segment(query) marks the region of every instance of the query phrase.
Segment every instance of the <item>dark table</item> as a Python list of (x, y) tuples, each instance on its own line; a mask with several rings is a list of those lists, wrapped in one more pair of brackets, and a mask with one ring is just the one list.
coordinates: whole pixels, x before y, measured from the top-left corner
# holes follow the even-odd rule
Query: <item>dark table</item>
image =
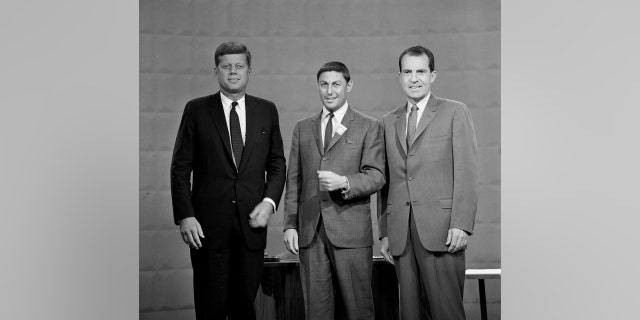
[[(295, 260), (282, 260), (278, 262), (266, 262), (260, 288), (255, 302), (257, 318), (266, 320), (271, 319), (283, 320), (288, 319), (296, 320), (305, 319), (304, 302), (299, 271), (299, 262)], [(373, 265), (372, 289), (373, 291), (376, 320), (391, 319), (399, 319), (398, 304), (398, 288), (397, 279), (393, 265), (387, 263), (381, 258), (374, 258)], [(336, 311), (335, 320), (342, 319), (342, 305), (336, 300)]]

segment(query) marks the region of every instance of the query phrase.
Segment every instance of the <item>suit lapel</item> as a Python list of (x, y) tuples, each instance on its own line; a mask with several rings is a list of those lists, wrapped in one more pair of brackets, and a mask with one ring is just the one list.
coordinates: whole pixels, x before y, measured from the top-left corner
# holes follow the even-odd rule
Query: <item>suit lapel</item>
[(238, 167), (240, 172), (246, 165), (250, 157), (250, 153), (252, 149), (255, 140), (255, 136), (259, 130), (258, 119), (259, 115), (258, 112), (257, 107), (254, 101), (250, 96), (245, 94), (245, 117), (246, 121), (245, 136), (245, 142), (244, 149), (242, 154), (242, 158)]
[[(327, 152), (345, 135), (349, 128), (353, 119), (354, 113), (350, 106), (348, 107), (342, 120), (341, 123), (346, 128), (342, 135), (341, 135), (337, 133), (334, 134), (327, 150)], [(334, 127), (334, 131), (335, 133), (335, 129)]]
[(396, 131), (396, 136), (404, 152), (405, 158), (407, 153), (406, 134), (406, 102), (405, 105), (401, 108), (397, 114), (397, 118), (395, 123)]
[(429, 124), (437, 114), (437, 103), (436, 98), (432, 93), (427, 104), (427, 108), (423, 112), (412, 141), (411, 142), (411, 146), (417, 140), (426, 129)]
[(233, 166), (233, 160), (230, 141), (230, 137), (228, 131), (226, 121), (220, 96), (220, 92), (219, 92), (211, 96), (211, 100), (210, 104), (209, 113), (221, 139), (225, 147), (225, 151), (227, 158)]
[(322, 116), (322, 112), (321, 111), (318, 115), (312, 118), (312, 130), (319, 154), (324, 155), (323, 147), (322, 145), (321, 130), (320, 131), (321, 122), (320, 120)]

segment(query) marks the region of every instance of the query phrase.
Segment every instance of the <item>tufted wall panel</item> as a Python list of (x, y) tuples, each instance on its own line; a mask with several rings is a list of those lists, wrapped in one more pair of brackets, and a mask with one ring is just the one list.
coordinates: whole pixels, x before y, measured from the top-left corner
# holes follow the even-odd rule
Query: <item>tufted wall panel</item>
[[(500, 268), (500, 0), (439, 1), (435, 0), (392, 1), (388, 0), (314, 0), (304, 1), (282, 0), (255, 1), (245, 0), (140, 0), (140, 6), (140, 243), (140, 319), (194, 319), (191, 271), (188, 253), (173, 224), (169, 186), (169, 169), (173, 145), (184, 104), (190, 99), (218, 91), (217, 83), (212, 75), (214, 48), (224, 41), (237, 40), (246, 44), (252, 52), (252, 73), (247, 92), (274, 102), (279, 110), (282, 135), (287, 158), (294, 124), (299, 119), (319, 110), (320, 104), (315, 82), (316, 71), (326, 61), (339, 60), (349, 66), (354, 84), (348, 103), (377, 119), (403, 102), (403, 94), (397, 80), (398, 56), (403, 49), (420, 43), (434, 52), (438, 75), (432, 89), (435, 95), (462, 101), (468, 105), (472, 113), (478, 138), (480, 158), (480, 198), (475, 229), (467, 254), (467, 268)], [(267, 252), (272, 255), (285, 251), (282, 241), (282, 206), (269, 222)], [(500, 281), (489, 279), (486, 283), (489, 319), (500, 319)], [(479, 319), (477, 281), (467, 281), (465, 289), (465, 306), (468, 319)], [(374, 252), (379, 251), (375, 213), (372, 220), (376, 241)]]

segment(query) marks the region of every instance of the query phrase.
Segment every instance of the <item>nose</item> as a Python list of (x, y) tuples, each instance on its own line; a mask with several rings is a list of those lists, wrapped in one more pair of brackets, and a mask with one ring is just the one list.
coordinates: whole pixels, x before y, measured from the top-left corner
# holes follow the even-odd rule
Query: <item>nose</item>
[(327, 94), (331, 95), (333, 91), (331, 86), (328, 86), (327, 89)]
[(417, 75), (414, 71), (413, 73), (412, 71), (410, 80), (411, 82), (415, 82), (419, 79), (417, 79)]
[(230, 72), (230, 74), (236, 74), (237, 72), (237, 68), (234, 66), (232, 66)]

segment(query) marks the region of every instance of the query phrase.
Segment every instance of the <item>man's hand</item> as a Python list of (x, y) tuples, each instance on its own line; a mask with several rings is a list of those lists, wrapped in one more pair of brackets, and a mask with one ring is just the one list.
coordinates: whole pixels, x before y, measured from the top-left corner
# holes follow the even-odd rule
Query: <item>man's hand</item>
[(464, 230), (456, 228), (452, 228), (448, 230), (448, 234), (447, 239), (445, 245), (449, 246), (448, 252), (452, 253), (456, 252), (460, 250), (465, 250), (467, 246), (468, 240), (468, 234)]
[(389, 263), (393, 265), (394, 265), (394, 263), (393, 259), (389, 250), (388, 239), (388, 237), (383, 237), (381, 240), (381, 246), (380, 251), (385, 260)]
[(181, 220), (180, 225), (180, 233), (183, 240), (190, 248), (198, 249), (202, 246), (200, 238), (205, 238), (201, 227), (199, 223), (195, 217), (189, 217)]
[(271, 215), (274, 210), (273, 205), (266, 201), (262, 201), (255, 207), (249, 215), (249, 225), (253, 228), (266, 227), (269, 219)]
[(296, 229), (287, 229), (284, 233), (284, 243), (287, 250), (292, 253), (296, 255), (298, 255), (299, 250), (298, 243), (298, 234)]
[(331, 171), (317, 171), (318, 175), (319, 182), (321, 187), (329, 191), (339, 190), (339, 189), (347, 187), (347, 177), (339, 175)]

